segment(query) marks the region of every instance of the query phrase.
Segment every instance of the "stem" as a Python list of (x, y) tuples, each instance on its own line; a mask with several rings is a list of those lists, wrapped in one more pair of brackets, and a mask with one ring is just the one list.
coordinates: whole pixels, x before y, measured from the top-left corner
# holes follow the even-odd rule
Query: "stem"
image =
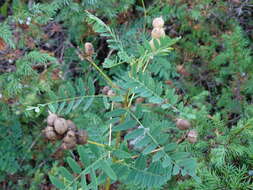
[(144, 0), (141, 0), (142, 5), (144, 10), (144, 27), (143, 32), (145, 32), (146, 24), (146, 20), (147, 14), (145, 5)]
[(102, 147), (106, 147), (106, 145), (93, 141), (89, 140), (88, 139), (87, 143), (96, 145)]

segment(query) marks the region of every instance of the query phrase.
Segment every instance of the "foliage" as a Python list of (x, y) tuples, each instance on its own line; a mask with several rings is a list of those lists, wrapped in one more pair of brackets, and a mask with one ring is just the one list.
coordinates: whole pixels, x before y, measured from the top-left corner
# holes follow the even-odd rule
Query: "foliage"
[[(248, 1), (186, 1), (182, 0), (170, 1), (134, 1), (60, 0), (35, 2), (12, 0), (0, 5), (0, 14), (4, 16), (0, 25), (0, 143), (0, 188), (5, 189), (167, 189), (252, 189), (252, 139), (253, 111), (251, 103), (253, 90), (252, 85), (252, 32), (248, 29), (253, 26), (248, 17), (252, 8)], [(58, 156), (60, 141), (52, 143), (46, 140), (42, 134), (48, 112), (73, 120), (77, 127), (88, 132), (88, 143), (73, 150), (63, 151)], [(150, 45), (152, 25), (152, 19), (163, 16), (166, 36), (154, 41), (154, 48)], [(187, 135), (189, 130), (183, 131), (176, 127), (176, 122), (179, 117), (191, 122), (192, 127), (198, 134), (197, 143), (189, 143)], [(94, 47), (94, 54), (87, 55), (85, 42), (91, 42)], [(104, 92), (105, 87), (111, 92)]]

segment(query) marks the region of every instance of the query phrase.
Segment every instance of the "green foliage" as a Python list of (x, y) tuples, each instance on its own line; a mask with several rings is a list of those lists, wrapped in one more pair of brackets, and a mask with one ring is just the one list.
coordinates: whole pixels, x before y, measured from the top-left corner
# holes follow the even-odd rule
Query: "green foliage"
[[(249, 30), (251, 22), (242, 23), (252, 9), (248, 2), (226, 1), (187, 1), (183, 0), (169, 1), (135, 1), (61, 0), (32, 2), (12, 0), (0, 6), (0, 13), (5, 17), (0, 25), (0, 144), (0, 189), (40, 189), (52, 184), (58, 189), (132, 189), (252, 189), (253, 110), (251, 105), (252, 99), (252, 34)], [(60, 149), (60, 140), (53, 143), (46, 141), (41, 132), (46, 125), (45, 119), (50, 111), (62, 117), (73, 120), (78, 129), (86, 130), (89, 136), (87, 144), (78, 146), (72, 150), (64, 151)], [(165, 36), (157, 40), (153, 39), (154, 48), (150, 45), (152, 25), (152, 20), (161, 15), (165, 21)], [(176, 127), (176, 118), (188, 119), (191, 123), (191, 129), (184, 131)], [(197, 143), (190, 143), (188, 132), (193, 129), (198, 133)], [(94, 47), (94, 53), (88, 56), (85, 42), (91, 42)]]

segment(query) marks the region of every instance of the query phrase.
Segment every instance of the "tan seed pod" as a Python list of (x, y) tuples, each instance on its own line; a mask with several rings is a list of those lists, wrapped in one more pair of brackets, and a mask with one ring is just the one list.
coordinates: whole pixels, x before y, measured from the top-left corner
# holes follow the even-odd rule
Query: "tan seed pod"
[(77, 129), (77, 128), (73, 121), (69, 120), (66, 121), (68, 126), (68, 130), (76, 131)]
[(190, 130), (187, 135), (187, 140), (191, 143), (196, 143), (197, 141), (198, 134), (196, 130)]
[(47, 118), (47, 124), (51, 126), (53, 126), (54, 122), (58, 117), (56, 114), (52, 113), (50, 113)]
[(164, 21), (162, 17), (158, 17), (154, 19), (153, 18), (152, 26), (153, 24), (153, 28), (162, 28), (164, 25)]
[(71, 130), (69, 131), (68, 131), (66, 135), (63, 139), (63, 142), (70, 143), (74, 143), (75, 142), (76, 144), (76, 139), (75, 132)]
[(105, 95), (107, 95), (109, 90), (110, 90), (110, 87), (108, 86), (104, 86), (102, 90), (102, 93)]
[(61, 145), (61, 149), (66, 150), (74, 149), (76, 147), (76, 143), (75, 142), (73, 143), (69, 143), (63, 142)]
[(154, 28), (151, 33), (151, 35), (153, 39), (160, 39), (160, 38), (165, 36), (165, 33), (163, 28)]
[(135, 104), (140, 104), (144, 102), (145, 100), (145, 98), (141, 97), (140, 97), (135, 100)]
[(66, 120), (63, 118), (57, 118), (54, 122), (54, 128), (57, 133), (61, 135), (63, 134), (67, 131), (68, 127)]
[(83, 130), (79, 130), (76, 134), (77, 138), (77, 144), (86, 144), (87, 142), (88, 136), (87, 132)]
[(176, 124), (177, 128), (179, 128), (181, 130), (186, 130), (190, 128), (191, 126), (191, 124), (188, 120), (179, 118), (177, 119), (176, 120)]
[(93, 43), (87, 42), (85, 44), (85, 54), (88, 56), (92, 56), (94, 53), (94, 48), (92, 44)]
[(111, 89), (110, 89), (107, 94), (109, 97), (112, 97), (116, 95), (114, 91)]
[(45, 136), (48, 140), (56, 140), (57, 138), (57, 134), (55, 132), (53, 127), (49, 126), (47, 126), (43, 131), (43, 132)]

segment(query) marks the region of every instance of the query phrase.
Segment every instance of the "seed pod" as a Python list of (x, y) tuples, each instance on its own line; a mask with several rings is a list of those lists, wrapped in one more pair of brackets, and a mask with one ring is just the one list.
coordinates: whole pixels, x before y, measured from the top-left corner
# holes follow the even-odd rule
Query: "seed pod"
[(152, 26), (153, 24), (153, 28), (162, 28), (164, 25), (164, 21), (162, 17), (158, 17), (154, 19), (153, 18)]
[(177, 128), (179, 128), (181, 130), (186, 130), (190, 128), (191, 127), (191, 123), (187, 120), (178, 118), (177, 120), (176, 118), (176, 124)]
[(74, 149), (76, 147), (76, 143), (69, 143), (63, 142), (61, 145), (61, 149), (65, 150)]
[(111, 89), (110, 89), (107, 94), (109, 97), (112, 97), (116, 95), (114, 91)]
[(76, 143), (76, 139), (75, 132), (71, 130), (69, 131), (68, 131), (66, 135), (63, 139), (63, 142), (68, 143)]
[(94, 55), (94, 48), (92, 44), (93, 43), (86, 42), (85, 45), (85, 54), (88, 56), (92, 56), (93, 53)]
[(86, 144), (87, 142), (88, 136), (87, 132), (83, 130), (79, 130), (76, 134), (77, 138), (77, 144)]
[(190, 130), (187, 135), (187, 140), (191, 143), (196, 143), (197, 141), (198, 134), (196, 130)]
[(76, 131), (77, 129), (76, 125), (70, 120), (68, 120), (66, 121), (68, 126), (68, 130)]
[(48, 140), (56, 140), (57, 138), (57, 134), (55, 132), (53, 127), (49, 126), (47, 126), (43, 131), (43, 132), (45, 136)]
[(110, 87), (108, 86), (104, 86), (102, 90), (102, 93), (105, 95), (107, 95), (109, 90), (110, 90)]
[(65, 133), (67, 131), (68, 127), (66, 120), (63, 118), (57, 118), (54, 122), (54, 127), (56, 132), (61, 135)]
[(160, 38), (165, 36), (165, 33), (163, 28), (154, 28), (151, 33), (151, 35), (153, 39), (160, 39)]
[(144, 102), (146, 100), (142, 97), (140, 97), (135, 100), (135, 104), (140, 104)]
[(51, 126), (53, 126), (54, 122), (58, 117), (56, 114), (52, 113), (50, 113), (47, 118), (47, 124)]

